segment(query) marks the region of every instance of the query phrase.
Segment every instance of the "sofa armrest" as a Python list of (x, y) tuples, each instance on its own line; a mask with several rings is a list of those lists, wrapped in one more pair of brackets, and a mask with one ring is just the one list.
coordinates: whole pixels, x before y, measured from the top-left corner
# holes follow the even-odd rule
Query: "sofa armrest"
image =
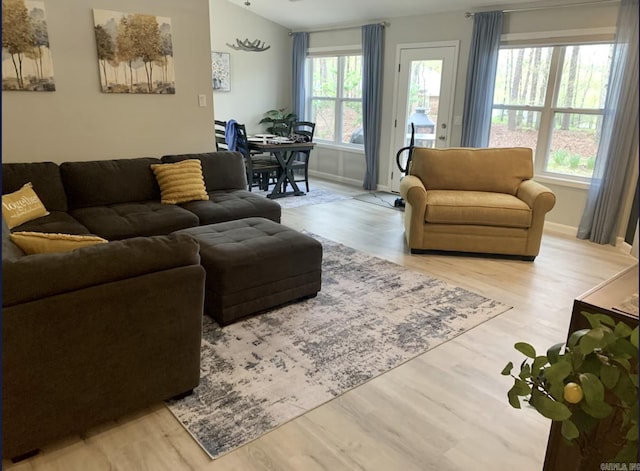
[(405, 201), (405, 236), (410, 249), (421, 247), (423, 242), (424, 226), (427, 202), (426, 203), (427, 192), (423, 183), (417, 176), (409, 175), (401, 179), (400, 188), (401, 195)]
[(518, 188), (516, 196), (523, 201), (535, 212), (539, 212), (544, 214), (551, 210), (555, 206), (556, 198), (553, 192), (545, 186), (532, 180), (524, 180)]
[(134, 238), (86, 247), (67, 252), (29, 255), (12, 260), (3, 260), (2, 272), (3, 288), (3, 298), (2, 303), (4, 307), (101, 284), (188, 265), (198, 265), (200, 260), (198, 242), (189, 235), (177, 235)]

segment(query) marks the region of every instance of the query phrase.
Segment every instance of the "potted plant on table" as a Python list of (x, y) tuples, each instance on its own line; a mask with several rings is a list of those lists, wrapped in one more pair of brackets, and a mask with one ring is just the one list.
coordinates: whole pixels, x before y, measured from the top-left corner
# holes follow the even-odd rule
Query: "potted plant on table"
[(559, 343), (548, 349), (545, 355), (538, 355), (532, 345), (520, 341), (513, 347), (527, 357), (520, 365), (520, 371), (516, 376), (512, 373), (514, 366), (510, 361), (501, 372), (514, 378), (514, 385), (508, 392), (508, 400), (513, 408), (521, 408), (520, 397), (545, 417), (561, 423), (561, 434), (565, 441), (579, 449), (580, 462), (575, 464), (577, 470), (601, 469), (602, 463), (618, 463), (629, 469), (625, 463), (638, 463), (638, 327), (632, 328), (622, 322), (616, 323), (610, 316), (581, 312), (589, 321), (591, 328), (572, 332), (566, 343)]
[(269, 125), (266, 129), (268, 132), (277, 136), (289, 136), (293, 123), (298, 119), (296, 113), (288, 112), (286, 107), (285, 108), (277, 109), (270, 110), (264, 113), (264, 118), (260, 120), (259, 124), (269, 123)]

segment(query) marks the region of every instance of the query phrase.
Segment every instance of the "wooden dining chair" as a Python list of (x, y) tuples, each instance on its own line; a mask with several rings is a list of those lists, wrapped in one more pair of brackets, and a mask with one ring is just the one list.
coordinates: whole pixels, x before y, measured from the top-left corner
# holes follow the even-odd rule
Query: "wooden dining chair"
[(219, 151), (224, 151), (228, 150), (228, 145), (226, 141), (226, 121), (214, 120), (214, 127), (216, 150)]
[(267, 155), (255, 155), (250, 152), (249, 147), (249, 143), (245, 125), (236, 123), (236, 149), (243, 154), (245, 160), (245, 164), (247, 176), (248, 190), (251, 192), (253, 187), (258, 187), (263, 190), (268, 190), (269, 181), (271, 177), (276, 175), (280, 167), (277, 161), (273, 160)]
[[(311, 150), (297, 152), (299, 153), (294, 157), (295, 160), (291, 166), (293, 170), (295, 183), (304, 181), (306, 186), (306, 191), (309, 192), (308, 169)], [(298, 140), (302, 140), (305, 142), (313, 142), (313, 140), (315, 129), (315, 123), (306, 121), (297, 121), (292, 124), (291, 131), (291, 138)], [(296, 175), (302, 170), (302, 178), (296, 180)]]

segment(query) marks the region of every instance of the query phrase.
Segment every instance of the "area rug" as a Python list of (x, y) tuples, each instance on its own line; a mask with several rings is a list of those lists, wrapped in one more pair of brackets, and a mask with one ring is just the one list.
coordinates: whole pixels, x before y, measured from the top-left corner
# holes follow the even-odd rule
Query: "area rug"
[[(338, 193), (323, 189), (311, 188), (309, 192), (302, 196), (288, 196), (275, 199), (281, 206), (283, 208), (294, 208), (311, 205), (324, 204), (342, 200), (351, 199), (351, 196)], [(253, 189), (254, 193), (266, 196), (269, 192), (266, 191)], [(304, 192), (303, 184), (301, 188)]]
[(395, 207), (395, 201), (401, 196), (393, 193), (379, 192), (375, 192), (369, 192), (361, 194), (354, 196), (354, 199), (365, 202), (381, 206), (400, 211), (404, 211), (404, 207)]
[(193, 394), (183, 399), (166, 403), (171, 411), (213, 459), (233, 450), (351, 389), (504, 312), (511, 308), (494, 300), (314, 235), (323, 245), (322, 289), (317, 297), (276, 309), (222, 328), (205, 315), (203, 329), (201, 379)]

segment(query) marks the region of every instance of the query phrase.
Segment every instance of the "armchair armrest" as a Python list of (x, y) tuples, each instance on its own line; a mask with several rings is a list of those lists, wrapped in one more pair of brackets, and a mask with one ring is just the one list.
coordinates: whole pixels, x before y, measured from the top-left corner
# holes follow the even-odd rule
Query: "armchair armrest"
[(200, 260), (198, 242), (189, 235), (177, 235), (134, 238), (86, 247), (67, 252), (29, 255), (11, 260), (3, 260), (2, 270), (3, 288), (2, 306), (6, 307), (50, 296), (69, 292), (101, 284), (188, 265), (198, 265)]
[(400, 183), (400, 191), (402, 198), (416, 209), (422, 207), (426, 207), (426, 189), (422, 181), (417, 176), (409, 175), (403, 178)]
[(401, 179), (400, 188), (400, 192), (406, 204), (405, 209), (404, 221), (405, 225), (405, 235), (409, 248), (414, 249), (422, 246), (424, 231), (424, 224), (427, 202), (427, 191), (422, 181), (417, 176), (409, 175)]
[(516, 197), (523, 201), (535, 212), (540, 212), (542, 215), (549, 211), (555, 206), (556, 198), (553, 192), (545, 186), (532, 180), (526, 180), (522, 182), (517, 191)]

